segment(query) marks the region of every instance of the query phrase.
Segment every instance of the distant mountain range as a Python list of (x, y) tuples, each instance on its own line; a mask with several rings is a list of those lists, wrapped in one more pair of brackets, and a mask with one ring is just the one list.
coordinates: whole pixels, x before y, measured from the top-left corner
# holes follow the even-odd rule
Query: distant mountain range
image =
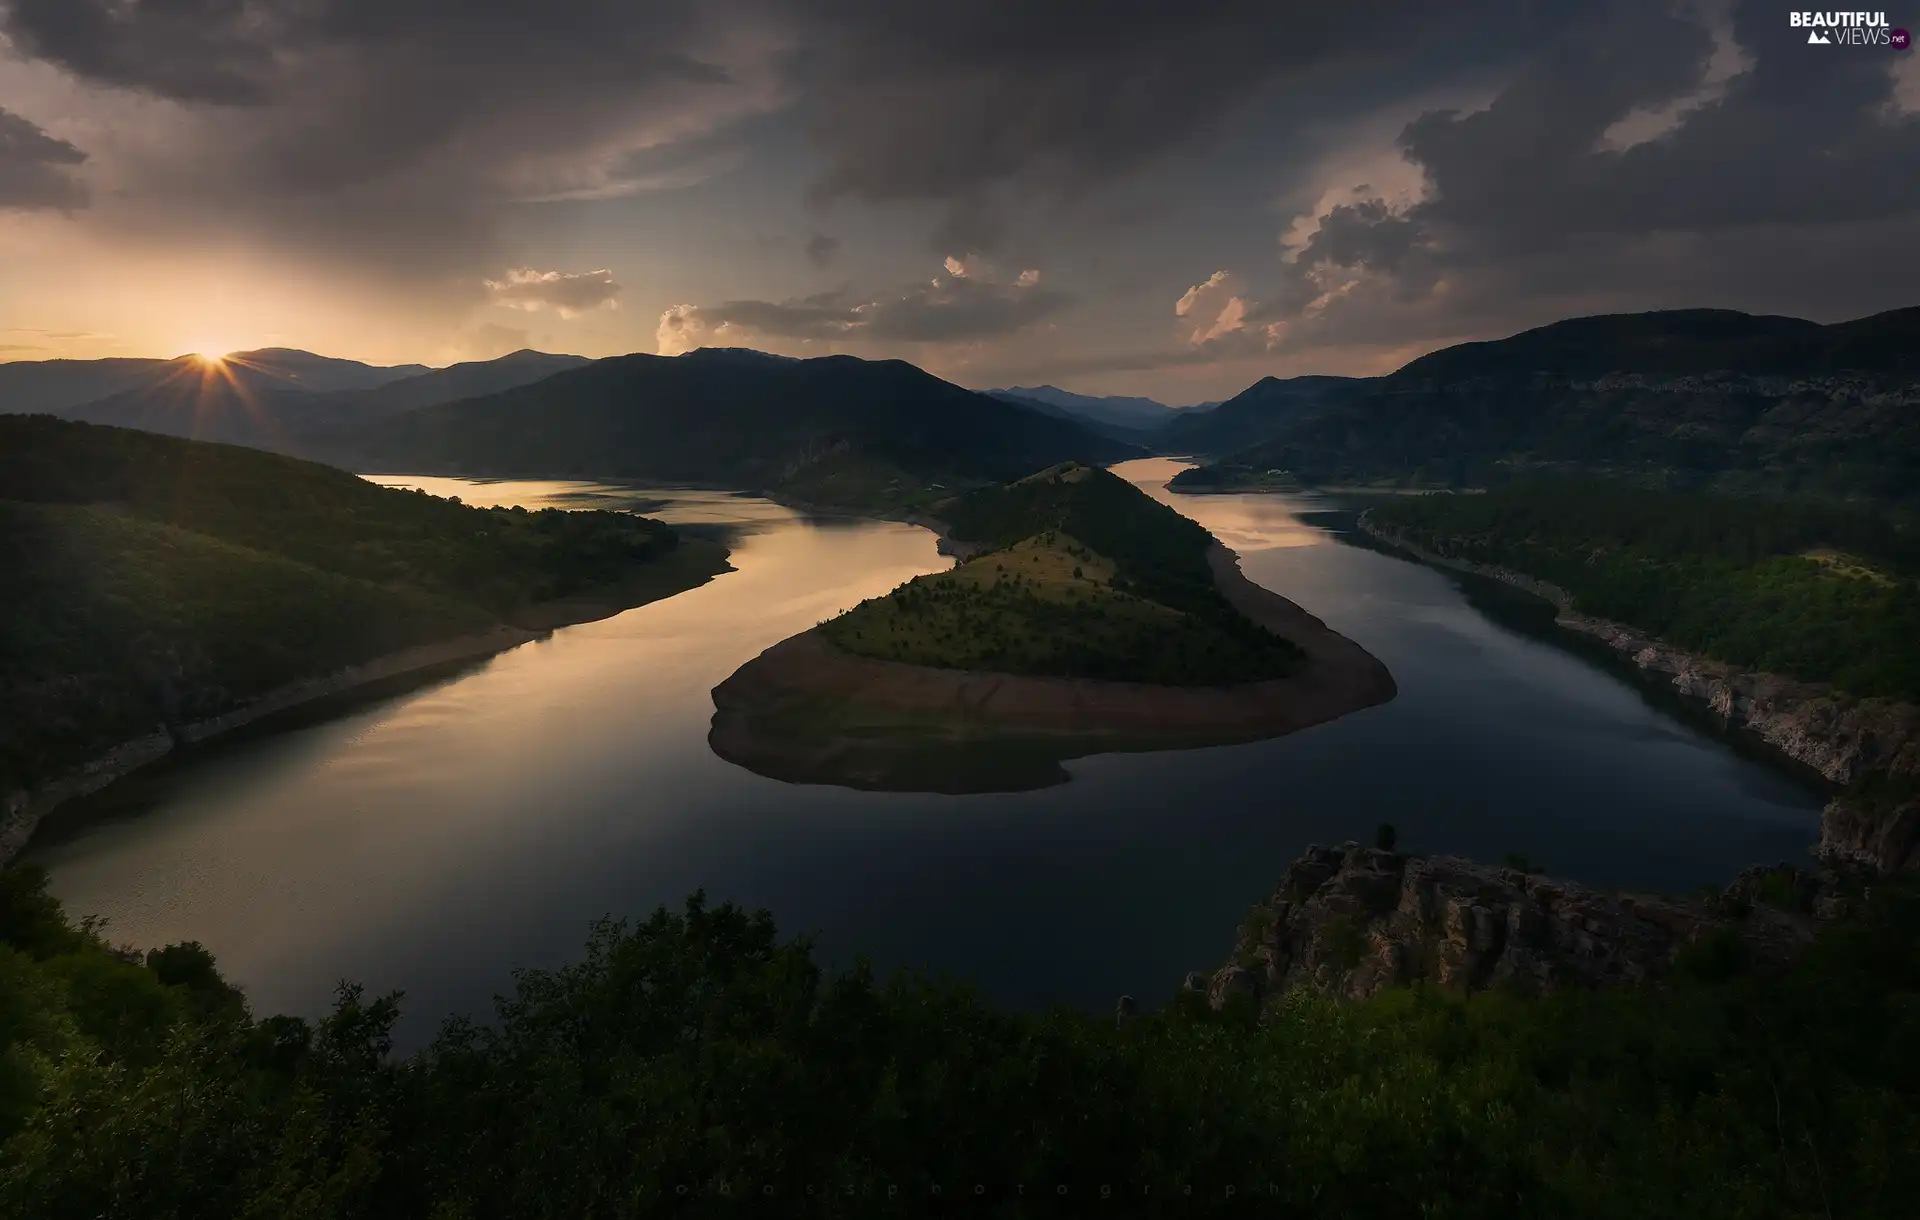
[(1187, 407), (1174, 407), (1143, 397), (1080, 395), (1049, 385), (983, 390), (991, 396), (1050, 413), (1123, 429), (1135, 434), (1152, 433), (1185, 414), (1206, 411), (1219, 403), (1205, 403)]
[(379, 367), (287, 349), (233, 353), (215, 362), (191, 355), (170, 360), (47, 361), (0, 364), (0, 413), (50, 413), (78, 421), (107, 424), (196, 439), (228, 442), (285, 452), (302, 451), (312, 435), (361, 428), (376, 418), (421, 406), (510, 388), (589, 362), (583, 357), (520, 351), (497, 359), (433, 369), (420, 365)]
[[(1601, 476), (1654, 485), (1920, 501), (1920, 307), (1834, 324), (1721, 310), (1687, 310), (1571, 319), (1495, 341), (1457, 345), (1417, 359), (1388, 376), (1351, 383), (1250, 445), (1214, 447), (1215, 465), (1180, 476), (1183, 486), (1221, 486), (1274, 469), (1311, 483), (1388, 482), (1441, 486), (1484, 485), (1535, 475)], [(1228, 419), (1228, 403), (1212, 414)]]
[(1834, 324), (1721, 310), (1686, 310), (1570, 319), (1497, 340), (1456, 345), (1419, 358), (1385, 377), (1267, 377), (1222, 404), (1177, 409), (1143, 398), (1082, 396), (1048, 386), (970, 392), (902, 362), (836, 357), (801, 360), (742, 349), (703, 349), (675, 358), (634, 355), (597, 360), (527, 351), (443, 369), (381, 368), (281, 348), (237, 354), (216, 365), (197, 358), (0, 363), (0, 412), (33, 412), (265, 448), (363, 469), (479, 474), (593, 475), (755, 488), (825, 505), (910, 508), (932, 490), (1007, 478), (1062, 461), (1109, 462), (1153, 452), (1201, 456), (1209, 465), (1181, 476), (1184, 487), (1261, 485), (1277, 470), (1302, 482), (1477, 486), (1554, 473), (1619, 478), (1645, 484), (1920, 501), (1920, 307)]
[(405, 412), (329, 439), (311, 452), (352, 468), (492, 475), (533, 474), (704, 483), (777, 492), (798, 500), (843, 506), (911, 507), (927, 491), (1007, 479), (1065, 460), (1104, 463), (1147, 454), (1146, 449), (1101, 435), (1072, 420), (1056, 418), (953, 385), (902, 361), (866, 361), (845, 355), (797, 360), (738, 349), (702, 349), (676, 358), (636, 354), (605, 359), (505, 391)]
[[(200, 357), (188, 355), (169, 359), (125, 358), (74, 360), (19, 361), (0, 363), (0, 413), (59, 412), (98, 400), (140, 390), (157, 390), (200, 379), (211, 366)], [(363, 390), (431, 371), (426, 365), (372, 366), (361, 362), (324, 357), (293, 349), (272, 348), (231, 354), (222, 361), (231, 380), (251, 392), (289, 391), (317, 393)]]

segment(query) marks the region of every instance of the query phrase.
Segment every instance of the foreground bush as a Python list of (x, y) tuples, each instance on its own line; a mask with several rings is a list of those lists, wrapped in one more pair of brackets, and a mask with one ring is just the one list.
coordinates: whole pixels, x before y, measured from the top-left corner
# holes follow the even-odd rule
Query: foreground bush
[(0, 877), (0, 1215), (44, 1217), (604, 1217), (666, 1215), (1036, 1215), (1116, 1214), (1787, 1217), (1908, 1216), (1920, 1189), (1920, 898), (1880, 885), (1867, 918), (1830, 932), (1788, 972), (1689, 978), (1664, 991), (1572, 994), (1544, 1000), (1402, 991), (1352, 1005), (1300, 997), (1261, 1022), (1242, 1009), (1213, 1014), (1187, 1000), (1120, 1024), (1070, 1013), (1008, 1014), (917, 979), (820, 972), (803, 942), (778, 940), (770, 917), (690, 899), (683, 913), (596, 927), (578, 964), (522, 974), (490, 1023), (451, 1022), (427, 1051), (396, 1062), (387, 1051), (398, 1002), (344, 987), (332, 1015), (317, 1022), (252, 1018), (195, 945), (133, 958), (66, 920), (32, 871)]

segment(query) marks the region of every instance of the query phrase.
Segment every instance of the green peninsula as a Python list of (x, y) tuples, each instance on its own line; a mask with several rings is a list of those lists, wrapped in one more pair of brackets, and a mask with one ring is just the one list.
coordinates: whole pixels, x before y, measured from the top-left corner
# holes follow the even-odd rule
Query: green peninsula
[(1233, 555), (1201, 527), (1106, 470), (1069, 462), (1007, 484), (978, 489), (938, 506), (944, 532), (964, 559), (950, 572), (922, 577), (765, 651), (715, 688), (710, 746), (722, 757), (772, 778), (882, 790), (969, 792), (1020, 790), (1067, 781), (1061, 761), (1090, 754), (1221, 745), (1284, 735), (1393, 698), (1394, 680), (1376, 659), (1288, 600), (1247, 580)]
[(827, 625), (824, 633), (838, 648), (855, 655), (942, 668), (1178, 685), (1220, 685), (1283, 677), (1298, 670), (1305, 657), (1299, 646), (1242, 615), (1217, 589), (1207, 555), (1214, 541), (1205, 529), (1104, 470), (1069, 462), (1006, 485), (983, 488), (943, 505), (949, 536), (979, 553), (950, 572), (915, 579), (882, 598), (871, 599)]

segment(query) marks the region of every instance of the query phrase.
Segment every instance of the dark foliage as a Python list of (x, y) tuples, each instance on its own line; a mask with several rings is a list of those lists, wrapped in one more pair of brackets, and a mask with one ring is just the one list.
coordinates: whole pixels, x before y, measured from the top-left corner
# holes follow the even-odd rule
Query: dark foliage
[[(1284, 470), (1305, 481), (1487, 487), (1538, 474), (1606, 477), (1648, 486), (1813, 495), (1914, 504), (1920, 482), (1920, 309), (1907, 309), (1834, 325), (1706, 310), (1574, 319), (1497, 341), (1459, 345), (1422, 357), (1387, 377), (1372, 380), (1331, 405), (1221, 459), (1229, 471)], [(1190, 475), (1180, 485), (1201, 487), (1204, 476)]]
[(418, 493), (383, 489), (343, 471), (248, 450), (32, 416), (0, 416), (0, 568), (7, 576), (0, 614), (0, 789), (50, 776), (124, 740), (229, 710), (240, 699), (402, 649), (514, 620), (537, 604), (608, 588), (676, 552), (680, 541), (669, 527), (625, 513), (477, 509)]
[(1535, 482), (1482, 495), (1406, 497), (1368, 510), (1375, 524), (1439, 554), (1508, 568), (1564, 588), (1584, 613), (1629, 624), (1677, 645), (1738, 666), (1831, 683), (1854, 695), (1920, 700), (1920, 538), (1881, 515), (1820, 505), (1641, 490), (1601, 484)]
[(1190, 997), (1131, 1019), (993, 1012), (968, 993), (868, 971), (823, 972), (803, 941), (780, 941), (769, 917), (692, 898), (682, 913), (598, 926), (577, 964), (523, 973), (488, 1024), (454, 1020), (425, 1052), (397, 1062), (388, 1054), (398, 1002), (346, 986), (324, 1020), (256, 1019), (220, 993), (193, 945), (138, 960), (67, 924), (32, 871), (0, 873), (0, 1215), (39, 1217), (462, 1217), (466, 1220), (760, 1214), (819, 1216), (921, 1215), (955, 1206), (986, 1215), (1174, 1214), (1539, 1217), (1906, 1217), (1919, 1182), (1920, 904), (1909, 887), (1879, 884), (1863, 918), (1828, 931), (1792, 968), (1768, 972), (1704, 945), (1666, 989), (1527, 997), (1396, 990), (1358, 1004), (1304, 997), (1260, 1019), (1245, 1009), (1213, 1015)]

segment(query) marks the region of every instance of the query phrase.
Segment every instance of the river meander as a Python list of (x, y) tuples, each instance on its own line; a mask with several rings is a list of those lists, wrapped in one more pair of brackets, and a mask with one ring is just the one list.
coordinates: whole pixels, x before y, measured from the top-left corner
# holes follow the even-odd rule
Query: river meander
[(1725, 880), (1746, 863), (1801, 857), (1817, 832), (1818, 795), (1674, 715), (1607, 670), (1488, 616), (1451, 576), (1343, 540), (1315, 495), (1176, 496), (1162, 486), (1178, 464), (1154, 458), (1118, 468), (1240, 551), (1248, 577), (1289, 597), (1384, 660), (1400, 686), (1395, 701), (1278, 740), (1214, 749), (1072, 760), (1072, 783), (1032, 792), (975, 796), (903, 795), (781, 784), (720, 761), (706, 746), (712, 687), (765, 647), (915, 575), (948, 567), (927, 530), (888, 522), (810, 519), (763, 500), (709, 492), (632, 490), (573, 483), (384, 479), (478, 502), (577, 507), (664, 499), (654, 514), (683, 524), (737, 526), (732, 572), (681, 595), (527, 644), (430, 685), (225, 743), (127, 780), (58, 817), (28, 851), (73, 913), (105, 916), (112, 940), (145, 946), (192, 938), (206, 944), (262, 1012), (319, 1013), (341, 977), (407, 993), (403, 1044), (417, 1044), (448, 1011), (483, 1013), (515, 965), (555, 965), (575, 954), (595, 916), (640, 915), (693, 891), (772, 909), (784, 931), (814, 933), (821, 958), (847, 964), (858, 953), (969, 982), (1006, 1005), (1109, 1007), (1121, 992), (1159, 1003), (1189, 970), (1219, 963), (1243, 915), (1306, 843), (1368, 837), (1377, 822), (1396, 823), (1403, 848), (1497, 857), (1517, 850), (1576, 880), (1679, 891)]

